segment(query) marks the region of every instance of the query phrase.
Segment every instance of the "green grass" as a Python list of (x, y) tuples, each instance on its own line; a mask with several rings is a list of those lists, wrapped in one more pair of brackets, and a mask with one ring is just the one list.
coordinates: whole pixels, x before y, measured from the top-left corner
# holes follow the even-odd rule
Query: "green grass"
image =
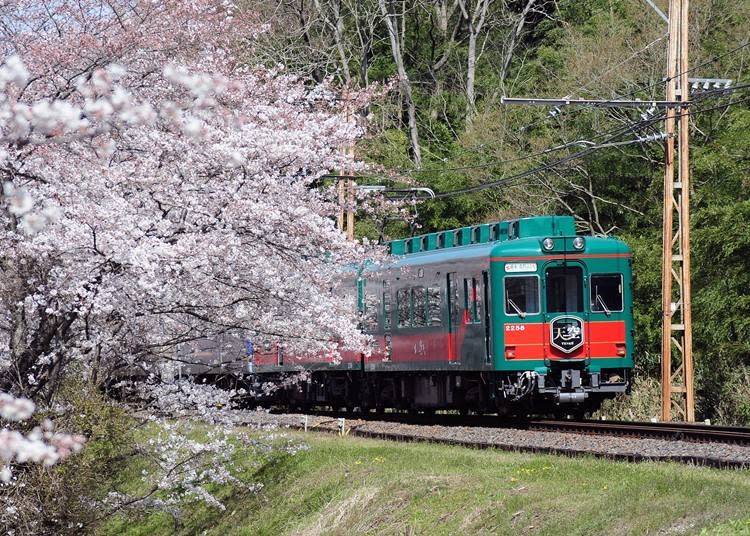
[[(264, 483), (263, 491), (253, 494), (226, 486), (216, 491), (227, 507), (226, 512), (198, 504), (186, 505), (184, 517), (178, 523), (168, 514), (154, 511), (138, 514), (132, 512), (109, 518), (97, 533), (105, 535), (206, 534), (212, 535), (343, 534), (686, 534), (750, 534), (750, 472), (713, 470), (668, 463), (629, 464), (588, 458), (574, 459), (562, 457), (474, 450), (433, 444), (407, 444), (323, 435), (290, 433), (289, 437), (305, 441), (311, 448), (293, 455), (278, 453), (264, 456), (249, 452), (240, 458), (242, 480)], [(119, 480), (137, 479), (143, 462), (136, 459)], [(135, 481), (129, 487), (139, 489)]]

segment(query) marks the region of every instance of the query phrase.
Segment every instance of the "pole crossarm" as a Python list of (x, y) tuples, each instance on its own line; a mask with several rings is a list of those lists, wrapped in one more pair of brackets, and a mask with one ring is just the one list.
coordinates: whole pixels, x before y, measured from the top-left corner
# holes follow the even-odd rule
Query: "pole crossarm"
[(610, 108), (640, 108), (647, 105), (651, 107), (664, 108), (674, 108), (686, 105), (686, 102), (675, 100), (612, 100), (590, 99), (580, 99), (560, 98), (556, 99), (548, 98), (521, 98), (501, 97), (501, 104), (506, 104), (510, 105), (514, 104), (548, 106), (557, 106), (580, 105), (595, 107)]
[(358, 185), (357, 190), (365, 192), (376, 192), (387, 198), (393, 199), (411, 196), (418, 200), (427, 199), (435, 199), (435, 193), (432, 189), (424, 187), (400, 188), (393, 188), (382, 185)]

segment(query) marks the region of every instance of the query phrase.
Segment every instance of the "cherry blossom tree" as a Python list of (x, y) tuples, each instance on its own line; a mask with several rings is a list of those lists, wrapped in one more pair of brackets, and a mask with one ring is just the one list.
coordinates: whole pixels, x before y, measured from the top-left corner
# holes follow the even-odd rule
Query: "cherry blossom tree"
[(358, 167), (340, 150), (361, 134), (330, 87), (286, 75), (282, 66), (269, 68), (238, 61), (235, 50), (250, 58), (254, 39), (262, 29), (250, 13), (216, 0), (20, 0), (0, 5), (0, 41), (4, 55), (0, 75), (0, 170), (2, 174), (0, 288), (0, 390), (12, 406), (19, 397), (49, 404), (67, 374), (83, 375), (95, 384), (106, 381), (116, 370), (175, 358), (177, 346), (219, 334), (251, 332), (283, 342), (290, 352), (324, 353), (346, 349), (366, 350), (367, 339), (357, 330), (353, 304), (331, 292), (343, 264), (361, 261), (363, 246), (347, 241), (332, 223), (333, 205), (312, 183), (333, 169)]

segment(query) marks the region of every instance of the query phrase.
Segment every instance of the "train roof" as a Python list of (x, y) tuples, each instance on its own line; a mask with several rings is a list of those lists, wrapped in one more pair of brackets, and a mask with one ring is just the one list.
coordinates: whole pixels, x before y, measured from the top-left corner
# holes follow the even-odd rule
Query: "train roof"
[(472, 245), (501, 242), (530, 237), (571, 236), (576, 235), (575, 222), (572, 216), (564, 216), (544, 215), (477, 225), (425, 234), (408, 238), (390, 241), (388, 245), (390, 253), (394, 255), (405, 255)]
[[(574, 219), (569, 216), (537, 216), (508, 221), (484, 224), (422, 235), (389, 242), (389, 251), (398, 258), (393, 264), (379, 267), (371, 266), (368, 270), (376, 271), (383, 268), (393, 268), (474, 258), (533, 257), (541, 257), (550, 253), (584, 253), (572, 247), (572, 240), (577, 236)], [(620, 240), (612, 237), (598, 237), (589, 235), (585, 237), (585, 254), (628, 254), (630, 250), (626, 244)], [(543, 251), (542, 242), (545, 238), (551, 238), (555, 243), (554, 251)]]

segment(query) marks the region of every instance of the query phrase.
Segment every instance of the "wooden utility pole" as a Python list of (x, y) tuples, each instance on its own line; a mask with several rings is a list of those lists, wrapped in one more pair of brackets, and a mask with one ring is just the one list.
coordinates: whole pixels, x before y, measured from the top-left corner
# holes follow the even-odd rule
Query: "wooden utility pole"
[[(341, 170), (344, 172), (337, 184), (338, 198), (338, 203), (337, 228), (341, 231), (346, 233), (347, 239), (354, 240), (354, 212), (356, 204), (356, 196), (355, 198), (356, 185), (354, 181), (351, 177), (347, 176), (348, 170)], [(351, 126), (351, 122), (353, 117), (351, 100), (348, 85), (344, 93), (343, 98), (345, 109), (345, 119), (347, 124)], [(354, 151), (353, 142), (349, 142), (343, 149), (344, 154), (348, 157), (353, 157)], [(354, 118), (356, 122), (356, 115)]]
[(354, 240), (354, 212), (356, 201), (355, 194), (356, 184), (352, 179), (348, 179), (346, 188), (348, 200), (346, 216), (346, 232), (348, 240)]
[(679, 107), (668, 107), (666, 115), (665, 169), (663, 193), (662, 320), (662, 356), (661, 365), (662, 409), (662, 421), (670, 421), (673, 417), (690, 422), (695, 421), (693, 375), (689, 211), (690, 176), (689, 167), (689, 109), (690, 101), (688, 75), (688, 0), (669, 0), (669, 37), (666, 92), (666, 101), (679, 101)]
[(665, 167), (663, 191), (662, 323), (662, 365), (661, 369), (662, 401), (662, 420), (669, 421), (675, 417), (690, 422), (695, 421), (694, 376), (692, 340), (689, 196), (690, 192), (689, 139), (690, 87), (703, 89), (729, 87), (733, 80), (716, 78), (688, 78), (688, 18), (689, 0), (669, 0), (669, 18), (650, 0), (645, 0), (667, 24), (669, 38), (666, 89), (666, 99), (662, 101), (643, 101), (572, 99), (568, 96), (561, 99), (516, 98), (503, 97), (500, 103), (549, 106), (559, 106), (580, 105), (611, 108), (636, 107), (651, 104), (652, 108), (665, 108)]
[(355, 196), (356, 184), (351, 178), (342, 178), (337, 182), (338, 202), (337, 228), (346, 234), (349, 240), (354, 240), (354, 210), (356, 201)]

